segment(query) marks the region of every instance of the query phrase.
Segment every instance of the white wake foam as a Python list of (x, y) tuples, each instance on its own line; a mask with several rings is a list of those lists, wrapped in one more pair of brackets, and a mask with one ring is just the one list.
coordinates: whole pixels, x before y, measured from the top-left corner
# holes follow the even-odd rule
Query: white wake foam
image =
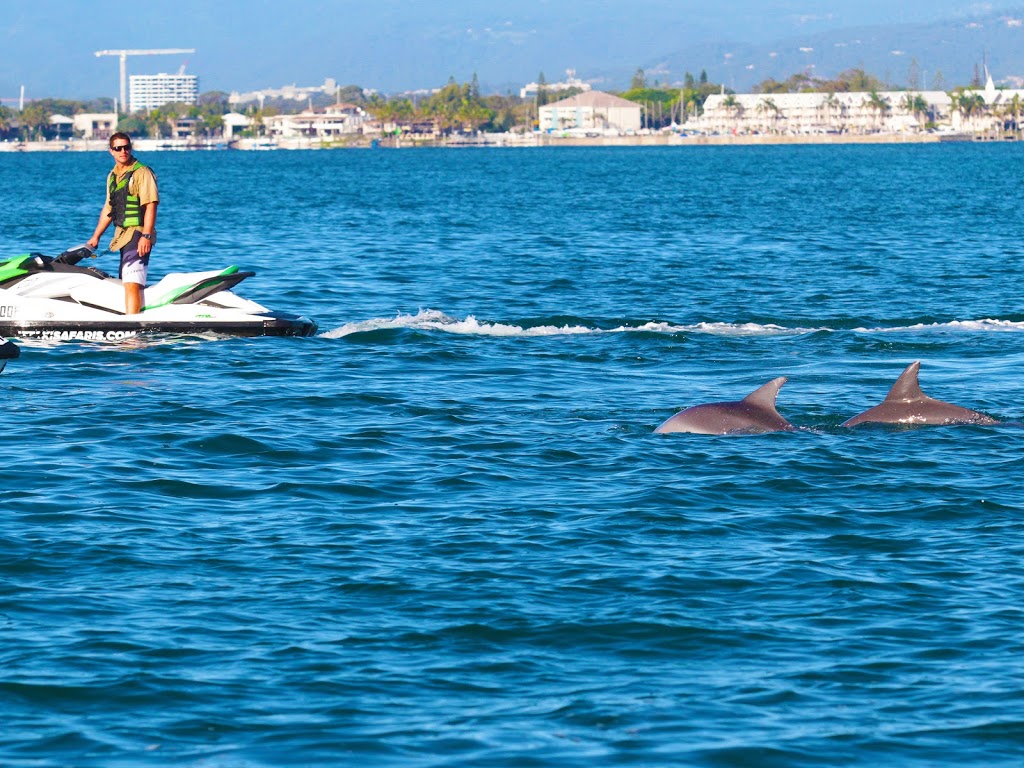
[(907, 326), (893, 327), (855, 328), (855, 332), (874, 333), (880, 333), (914, 331), (942, 331), (1019, 332), (1024, 331), (1024, 322), (1002, 320), (989, 318), (974, 320), (954, 321), (939, 323), (916, 324)]
[(461, 319), (451, 317), (438, 310), (421, 310), (416, 315), (400, 314), (392, 318), (376, 318), (347, 324), (320, 335), (326, 338), (339, 338), (355, 333), (389, 329), (435, 330), (453, 334), (508, 337), (520, 336), (525, 337), (641, 332), (673, 334), (683, 332), (736, 336), (797, 335), (824, 329), (788, 328), (772, 324), (740, 323), (701, 323), (689, 325), (677, 325), (661, 322), (650, 322), (634, 326), (621, 326), (611, 329), (605, 329), (583, 325), (544, 325), (527, 327), (511, 324), (480, 322), (473, 314)]
[[(552, 325), (524, 326), (515, 324), (483, 322), (471, 314), (460, 320), (437, 310), (422, 310), (415, 314), (399, 314), (392, 318), (377, 318), (349, 323), (320, 335), (326, 338), (340, 338), (351, 334), (386, 329), (409, 329), (437, 331), (454, 334), (499, 337), (536, 337), (640, 332), (673, 334), (688, 333), (722, 336), (774, 336), (799, 335), (821, 331), (836, 331), (828, 327), (811, 328), (799, 327), (791, 328), (775, 324), (710, 322), (682, 325), (654, 321), (636, 325), (624, 325), (609, 329), (585, 325)], [(858, 333), (931, 332), (1024, 332), (1024, 322), (993, 319), (984, 319), (870, 328), (861, 326), (852, 330)]]

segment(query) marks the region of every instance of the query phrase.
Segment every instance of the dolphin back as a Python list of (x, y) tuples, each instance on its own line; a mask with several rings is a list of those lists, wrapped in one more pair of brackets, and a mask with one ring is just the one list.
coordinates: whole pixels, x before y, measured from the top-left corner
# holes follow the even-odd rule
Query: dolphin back
[(915, 361), (908, 366), (899, 377), (881, 404), (865, 411), (844, 422), (841, 426), (852, 427), (865, 423), (879, 423), (919, 425), (973, 424), (988, 425), (999, 423), (994, 419), (979, 412), (929, 397), (921, 389), (919, 383), (920, 361)]
[(742, 402), (754, 408), (763, 410), (776, 411), (776, 403), (779, 392), (781, 388), (787, 381), (787, 377), (779, 377), (768, 382), (744, 398)]
[(781, 376), (765, 384), (739, 401), (702, 404), (694, 406), (674, 415), (656, 428), (655, 433), (683, 432), (712, 435), (743, 434), (758, 434), (780, 431), (791, 431), (795, 429), (776, 409), (776, 399), (780, 389), (787, 379)]
[(923, 399), (930, 399), (920, 390), (919, 379), (920, 361), (915, 361), (908, 366), (898, 378), (883, 402), (906, 402)]

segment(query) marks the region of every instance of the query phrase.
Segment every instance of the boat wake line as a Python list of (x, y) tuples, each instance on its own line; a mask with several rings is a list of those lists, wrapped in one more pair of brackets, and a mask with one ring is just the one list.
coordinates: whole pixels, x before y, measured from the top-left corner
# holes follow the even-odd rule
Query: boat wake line
[(436, 310), (421, 310), (415, 314), (399, 314), (391, 318), (376, 318), (349, 323), (321, 334), (322, 338), (341, 338), (354, 334), (396, 329), (435, 331), (460, 335), (502, 337), (535, 337), (624, 333), (703, 334), (719, 336), (795, 336), (823, 332), (851, 331), (856, 333), (929, 332), (1024, 332), (1024, 322), (998, 319), (985, 319), (927, 323), (893, 326), (838, 328), (826, 327), (791, 327), (770, 323), (701, 322), (690, 324), (676, 324), (658, 321), (638, 322), (634, 324), (609, 324), (604, 327), (581, 320), (570, 322), (505, 323), (480, 321), (473, 314), (460, 319)]

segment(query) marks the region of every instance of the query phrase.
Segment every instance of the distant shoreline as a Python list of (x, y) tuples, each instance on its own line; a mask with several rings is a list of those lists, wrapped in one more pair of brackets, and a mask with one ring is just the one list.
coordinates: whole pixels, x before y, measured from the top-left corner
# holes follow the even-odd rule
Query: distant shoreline
[(795, 135), (763, 134), (754, 135), (741, 134), (737, 135), (638, 136), (579, 138), (550, 138), (540, 146), (728, 146), (871, 144), (939, 143), (949, 141), (971, 142), (975, 140), (972, 135), (960, 134), (821, 134)]
[[(347, 143), (321, 142), (313, 139), (241, 140), (222, 142), (188, 143), (141, 139), (135, 142), (139, 152), (166, 151), (263, 151), (313, 149), (364, 149), (375, 147), (392, 149), (494, 147), (628, 147), (802, 145), (899, 144), (927, 144), (957, 142), (1001, 143), (1016, 140), (1011, 136), (992, 136), (976, 134), (892, 134), (820, 134), (798, 135), (765, 134), (751, 135), (689, 135), (667, 134), (624, 136), (567, 137), (548, 134), (523, 135), (507, 134), (485, 134), (481, 136), (434, 139), (355, 137)], [(107, 151), (106, 140), (71, 139), (62, 141), (0, 142), (0, 152), (62, 152)]]

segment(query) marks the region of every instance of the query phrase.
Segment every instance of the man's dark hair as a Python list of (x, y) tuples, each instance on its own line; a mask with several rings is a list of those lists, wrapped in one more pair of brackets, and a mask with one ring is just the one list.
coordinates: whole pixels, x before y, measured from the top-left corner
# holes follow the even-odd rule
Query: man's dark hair
[(115, 140), (122, 139), (127, 141), (130, 146), (131, 144), (131, 139), (129, 135), (125, 133), (121, 132), (116, 132), (109, 137), (108, 143), (108, 147), (112, 148)]

